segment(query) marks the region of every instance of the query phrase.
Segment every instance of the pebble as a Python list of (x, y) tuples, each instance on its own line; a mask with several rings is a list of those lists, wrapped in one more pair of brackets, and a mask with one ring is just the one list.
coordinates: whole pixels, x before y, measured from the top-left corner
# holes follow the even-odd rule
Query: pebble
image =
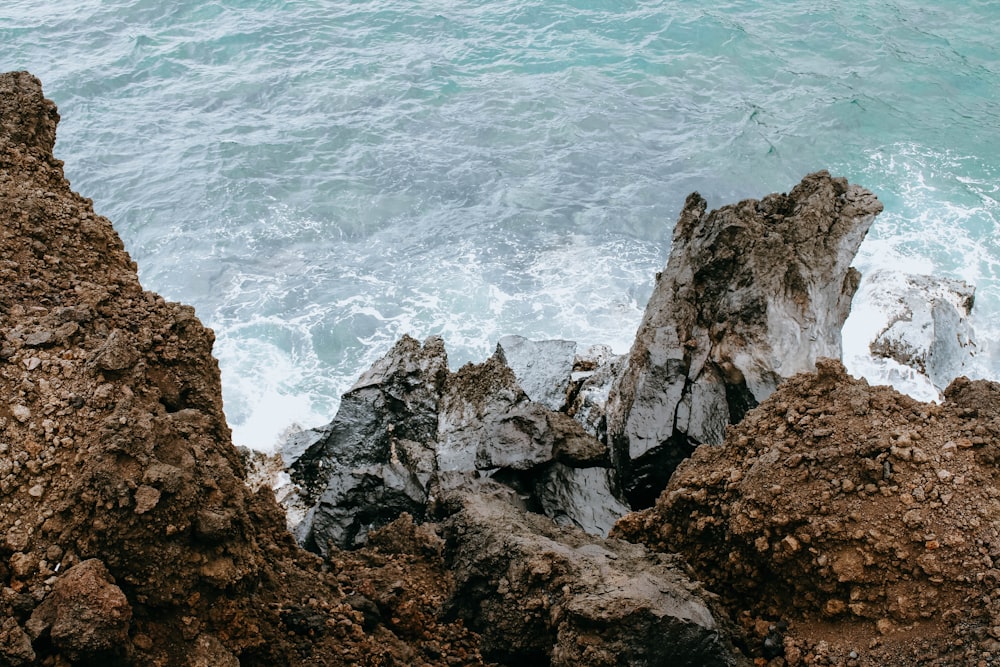
[(50, 331), (39, 331), (25, 336), (24, 343), (26, 347), (41, 347), (49, 344), (54, 339), (54, 334)]
[(31, 412), (29, 408), (23, 405), (15, 405), (11, 407), (11, 413), (19, 422), (24, 423), (31, 417)]
[(39, 498), (43, 495), (44, 491), (44, 487), (40, 484), (36, 484), (29, 489), (28, 492), (29, 495), (35, 498)]

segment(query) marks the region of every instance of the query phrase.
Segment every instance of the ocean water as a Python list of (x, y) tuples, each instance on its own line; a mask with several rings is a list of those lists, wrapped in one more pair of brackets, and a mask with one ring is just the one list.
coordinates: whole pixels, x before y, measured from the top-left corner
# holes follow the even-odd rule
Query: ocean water
[[(332, 418), (341, 393), (402, 334), (445, 336), (452, 366), (486, 357), (504, 333), (609, 344), (622, 353), (629, 347), (657, 271), (666, 260), (672, 227), (686, 194), (697, 189), (715, 206), (790, 188), (806, 173), (823, 167), (875, 191), (885, 205), (855, 263), (862, 272), (892, 268), (966, 280), (978, 288), (973, 320), (980, 348), (972, 375), (1000, 378), (1000, 41), (1000, 3), (983, 0), (857, 0), (754, 2), (748, 0), (606, 1), (598, 0), (400, 1), (154, 0), (6, 0), (0, 7), (0, 69), (30, 69), (63, 114), (56, 148), (73, 186), (116, 224), (147, 288), (195, 306), (201, 319), (216, 330), (226, 409), (237, 443), (268, 450), (288, 426), (315, 426)], [(905, 387), (909, 379), (866, 359), (863, 344), (847, 336), (851, 370)], [(861, 303), (856, 311), (865, 318), (879, 305)]]

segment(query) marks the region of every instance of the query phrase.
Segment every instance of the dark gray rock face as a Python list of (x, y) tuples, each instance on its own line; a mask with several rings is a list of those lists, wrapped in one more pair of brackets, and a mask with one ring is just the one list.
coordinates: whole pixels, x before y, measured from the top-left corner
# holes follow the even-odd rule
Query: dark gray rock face
[[(455, 373), (449, 372), (442, 340), (431, 337), (423, 346), (406, 336), (345, 394), (335, 420), (321, 428), (294, 434), (280, 451), (300, 492), (280, 494), (299, 542), (326, 555), (331, 545), (344, 549), (363, 543), (370, 529), (389, 523), (404, 512), (421, 521), (452, 493), (480, 488), (484, 479), (507, 484), (523, 506), (603, 535), (627, 509), (619, 497), (608, 448), (567, 415), (530, 399), (500, 352), (481, 364), (468, 364)], [(565, 398), (569, 385), (573, 354), (565, 364), (567, 345), (508, 341), (507, 348), (538, 350), (563, 360), (554, 365), (538, 364), (536, 369), (558, 367), (558, 373), (542, 372), (536, 376), (561, 377), (564, 385), (557, 393)]]
[(466, 495), (461, 498), (461, 510), (445, 522), (446, 556), (457, 583), (450, 611), (482, 635), (483, 655), (506, 664), (549, 664), (554, 667), (619, 665), (641, 667), (719, 666), (748, 664), (732, 646), (728, 628), (714, 612), (714, 598), (687, 576), (682, 558), (653, 553), (623, 541), (598, 539), (573, 528), (562, 528), (539, 516), (520, 512), (505, 502), (483, 495)]
[(496, 353), (500, 361), (510, 368), (522, 389), (531, 400), (542, 404), (554, 411), (562, 410), (566, 402), (566, 390), (570, 383), (573, 370), (577, 344), (571, 341), (557, 340), (533, 341), (520, 336), (503, 336), (498, 343)]
[(748, 200), (707, 213), (707, 203), (696, 193), (689, 196), (675, 228), (667, 267), (659, 276), (623, 372), (614, 384), (607, 408), (608, 439), (632, 507), (649, 506), (674, 468), (699, 443), (721, 444), (726, 427), (773, 392), (781, 378), (812, 369), (818, 356), (840, 358), (842, 327), (860, 278), (850, 264), (881, 204), (871, 192), (823, 172), (808, 175), (789, 194), (772, 194), (759, 201)]
[(426, 513), (427, 489), (419, 474), (419, 463), (408, 468), (401, 457), (419, 459), (419, 452), (425, 448), (433, 450), (438, 424), (438, 399), (448, 373), (446, 352), (441, 338), (429, 338), (424, 345), (409, 337), (403, 337), (385, 357), (372, 366), (344, 396), (334, 422), (320, 429), (320, 438), (301, 433), (297, 440), (315, 440), (290, 467), (291, 477), (301, 488), (305, 504), (311, 508), (296, 535), (300, 542), (325, 554), (330, 543), (340, 547), (351, 546), (363, 540), (369, 528), (387, 523), (405, 511), (421, 520)]

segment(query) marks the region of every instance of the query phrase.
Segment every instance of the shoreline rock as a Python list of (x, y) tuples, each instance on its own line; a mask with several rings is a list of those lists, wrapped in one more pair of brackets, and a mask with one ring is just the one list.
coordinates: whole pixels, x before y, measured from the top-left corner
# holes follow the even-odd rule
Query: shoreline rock
[[(569, 344), (553, 345), (560, 362), (542, 366), (517, 360), (509, 340), (489, 361), (449, 372), (442, 341), (405, 339), (357, 382), (333, 424), (291, 437), (286, 452), (313, 517), (304, 534), (321, 557), (298, 547), (266, 481), (282, 475), (275, 461), (237, 452), (224, 419), (212, 336), (192, 310), (141, 289), (134, 265), (108, 220), (94, 214), (91, 202), (72, 192), (52, 151), (58, 114), (34, 77), (24, 72), (0, 75), (0, 384), (0, 625), (0, 661), (5, 664), (236, 665), (392, 665), (577, 664), (595, 667), (694, 664), (790, 666), (813, 663), (892, 667), (914, 664), (973, 664), (1000, 658), (996, 601), (1000, 446), (1000, 384), (959, 379), (949, 385), (943, 406), (923, 404), (847, 377), (838, 362), (820, 361), (819, 372), (793, 376), (756, 409), (757, 390), (815, 351), (812, 347), (773, 366), (743, 365), (764, 311), (743, 312), (741, 298), (756, 302), (740, 257), (719, 246), (690, 278), (736, 319), (720, 328), (707, 310), (694, 318), (715, 348), (685, 347), (726, 386), (680, 389), (685, 440), (723, 429), (723, 443), (701, 447), (676, 471), (654, 508), (619, 519), (616, 532), (646, 546), (590, 536), (623, 512), (616, 475), (653, 462), (623, 459), (593, 434), (618, 434), (623, 393), (636, 372), (636, 350), (626, 361), (595, 349), (573, 358), (566, 380)], [(820, 172), (791, 192), (704, 215), (704, 204), (689, 198), (688, 232), (720, 231), (716, 239), (732, 243), (765, 211), (764, 231), (797, 218), (800, 233), (873, 215), (877, 201)], [(834, 313), (795, 325), (831, 346), (834, 339), (813, 328), (838, 320), (856, 282), (849, 271), (820, 290)], [(810, 312), (802, 284), (778, 275), (775, 318)], [(737, 427), (691, 418), (722, 395), (747, 415)], [(768, 342), (768, 354), (794, 342), (796, 334)], [(716, 280), (726, 273), (737, 280), (734, 296)], [(820, 253), (823, 240), (807, 233), (800, 241)], [(824, 248), (842, 264), (843, 244)], [(606, 394), (619, 401), (604, 412)]]
[(625, 493), (633, 509), (651, 505), (676, 466), (700, 443), (721, 444), (727, 425), (739, 422), (747, 411), (768, 397), (782, 379), (812, 369), (817, 357), (841, 357), (840, 333), (861, 275), (849, 265), (875, 217), (883, 206), (871, 192), (822, 171), (808, 175), (787, 194), (774, 194), (707, 212), (707, 203), (696, 193), (688, 197), (675, 228), (667, 267), (660, 273), (623, 371), (615, 382), (607, 406), (608, 437)]

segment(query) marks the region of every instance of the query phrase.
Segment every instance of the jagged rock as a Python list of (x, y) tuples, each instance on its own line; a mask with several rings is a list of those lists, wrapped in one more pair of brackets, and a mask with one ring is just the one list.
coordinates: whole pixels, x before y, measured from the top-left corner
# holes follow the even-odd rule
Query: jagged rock
[(482, 634), (484, 655), (507, 664), (550, 664), (554, 666), (706, 666), (743, 664), (742, 658), (731, 645), (727, 628), (715, 614), (713, 597), (687, 576), (680, 558), (657, 555), (616, 540), (602, 541), (575, 529), (559, 527), (539, 516), (520, 512), (504, 502), (482, 496), (465, 495), (461, 500), (461, 510), (444, 524), (448, 561), (456, 581), (452, 612)]
[[(878, 271), (867, 277), (857, 297), (869, 303), (878, 304), (878, 311), (884, 318), (869, 346), (871, 353), (914, 368), (927, 377), (938, 391), (943, 391), (952, 380), (963, 374), (975, 353), (974, 331), (967, 320), (974, 302), (974, 288), (961, 281), (883, 271)], [(869, 319), (868, 325), (876, 324)]]
[(875, 215), (883, 209), (873, 193), (823, 172), (808, 175), (789, 194), (772, 194), (759, 201), (747, 200), (707, 213), (707, 202), (696, 193), (688, 197), (675, 228), (667, 266), (658, 279), (624, 369), (613, 388), (607, 409), (608, 435), (628, 499), (634, 507), (650, 505), (676, 465), (699, 443), (721, 444), (727, 424), (738, 422), (744, 414), (774, 391), (780, 379), (811, 369), (819, 356), (840, 357), (841, 333), (860, 275), (849, 266)]
[(326, 554), (330, 544), (340, 547), (353, 546), (371, 527), (387, 524), (405, 511), (420, 519), (425, 515), (428, 498), (427, 484), (401, 460), (397, 443), (404, 440), (433, 448), (438, 428), (438, 399), (448, 371), (446, 354), (441, 338), (431, 337), (423, 344), (405, 335), (385, 357), (374, 364), (343, 397), (336, 418), (323, 430), (327, 435), (316, 440), (291, 466), (292, 479), (303, 489), (306, 503), (311, 508), (298, 529), (297, 539)]
[(51, 593), (33, 612), (29, 626), (36, 632), (48, 632), (53, 644), (72, 661), (107, 659), (124, 652), (128, 643), (128, 633), (132, 611), (127, 599), (102, 562), (96, 559), (89, 559), (72, 567), (56, 580)]
[[(423, 346), (406, 336), (345, 395), (335, 421), (325, 427), (292, 436), (292, 480), (304, 492), (282, 496), (290, 517), (302, 516), (295, 533), (300, 542), (325, 554), (331, 545), (345, 549), (362, 543), (371, 528), (383, 525), (405, 512), (422, 521), (440, 500), (457, 491), (477, 489), (486, 478), (510, 485), (524, 505), (570, 520), (591, 531), (605, 533), (624, 509), (611, 471), (609, 449), (568, 416), (529, 399), (500, 353), (481, 364), (468, 364), (455, 373), (447, 373), (445, 352), (440, 339), (432, 338)], [(565, 466), (593, 471), (553, 474)]]
[(625, 355), (614, 355), (607, 346), (593, 346), (583, 355), (578, 356), (575, 364), (573, 378), (574, 384), (577, 388), (573, 391), (573, 398), (566, 412), (579, 422), (587, 432), (593, 435), (602, 442), (607, 442), (606, 406), (613, 383), (620, 374), (625, 360)]
[(462, 479), (479, 470), (506, 469), (524, 472), (552, 460), (554, 455), (554, 440), (548, 431), (547, 408), (531, 401), (521, 388), (510, 368), (496, 357), (492, 357), (481, 365), (467, 364), (449, 378), (442, 398), (437, 455), (443, 490), (447, 491), (457, 487)]
[(553, 453), (555, 460), (573, 467), (582, 468), (595, 466), (604, 467), (610, 464), (609, 452), (607, 446), (585, 431), (579, 423), (563, 413), (550, 412), (546, 414), (547, 432), (553, 441)]
[(570, 383), (577, 346), (575, 342), (562, 340), (532, 341), (522, 336), (503, 336), (499, 341), (496, 350), (496, 356), (512, 370), (518, 383), (530, 400), (544, 405), (554, 411), (562, 410), (566, 403), (566, 394)]

